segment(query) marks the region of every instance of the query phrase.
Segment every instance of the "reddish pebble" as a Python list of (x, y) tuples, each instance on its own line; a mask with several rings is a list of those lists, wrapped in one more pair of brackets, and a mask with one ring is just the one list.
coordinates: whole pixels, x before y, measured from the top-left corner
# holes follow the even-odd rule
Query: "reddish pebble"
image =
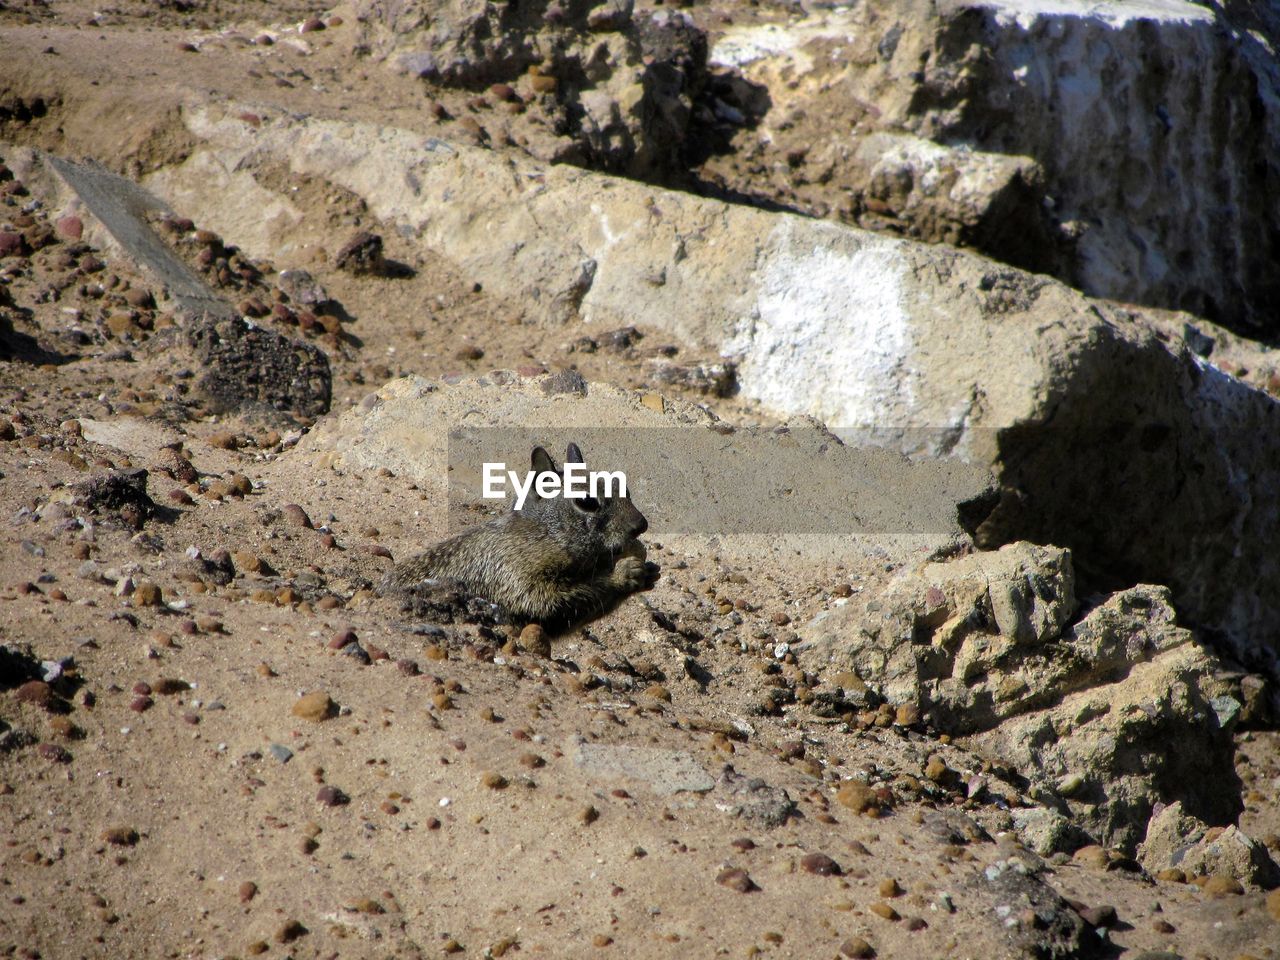
[(251, 881), (246, 881), (240, 884), (238, 892), (239, 899), (241, 903), (246, 903), (252, 900), (256, 895), (258, 891), (257, 885)]
[(339, 650), (357, 641), (357, 636), (355, 632), (351, 630), (346, 630), (337, 634), (329, 641), (328, 646), (330, 649)]
[(59, 218), (55, 223), (55, 227), (59, 235), (67, 239), (74, 240), (80, 240), (83, 234), (83, 222), (79, 217), (70, 215)]
[(174, 489), (169, 491), (168, 498), (171, 502), (181, 505), (188, 506), (195, 504), (190, 495), (185, 490), (179, 489)]
[(821, 853), (810, 853), (801, 858), (800, 865), (807, 872), (821, 876), (839, 876), (842, 872), (840, 866), (830, 857)]
[(755, 849), (756, 845), (750, 838), (742, 837), (731, 841), (731, 846), (741, 851), (747, 851)]
[(135, 694), (144, 696), (152, 694), (152, 689), (150, 685), (143, 681), (138, 681), (133, 685), (132, 689)]
[(26, 256), (28, 252), (26, 241), (22, 234), (10, 231), (0, 231), (0, 258), (12, 256)]
[(341, 790), (333, 786), (324, 786), (318, 792), (316, 796), (317, 801), (327, 807), (334, 807), (346, 804), (350, 802), (350, 798)]
[(48, 683), (38, 680), (33, 680), (21, 685), (15, 693), (16, 698), (21, 702), (32, 704), (48, 710), (55, 701), (54, 693)]
[(37, 751), (42, 758), (50, 762), (65, 763), (69, 763), (72, 758), (71, 754), (65, 749), (59, 745), (47, 743), (42, 743), (37, 746)]
[(149, 709), (154, 705), (154, 701), (148, 696), (138, 696), (130, 704), (129, 709), (138, 713), (144, 712)]
[(314, 17), (306, 20), (300, 25), (300, 33), (314, 32), (323, 30), (327, 27), (324, 22), (318, 18)]
[(198, 52), (198, 47), (194, 44), (190, 42), (181, 42), (177, 45), (179, 50), (185, 52)]
[(738, 868), (728, 868), (720, 872), (716, 878), (716, 882), (740, 893), (747, 893), (758, 889), (745, 869)]
[(299, 504), (288, 504), (281, 508), (282, 515), (289, 521), (294, 524), (309, 529), (313, 529), (313, 525), (311, 520), (304, 509)]
[(343, 17), (335, 15), (331, 17), (326, 21), (326, 25), (330, 28), (338, 27), (344, 23)]

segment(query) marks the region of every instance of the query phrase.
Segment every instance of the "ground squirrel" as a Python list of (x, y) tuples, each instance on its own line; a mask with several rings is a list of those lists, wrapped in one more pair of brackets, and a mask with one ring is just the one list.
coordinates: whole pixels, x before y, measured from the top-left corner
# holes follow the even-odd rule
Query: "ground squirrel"
[[(627, 496), (541, 498), (532, 489), (522, 508), (442, 542), (429, 551), (396, 565), (383, 581), (383, 592), (412, 590), (440, 585), (458, 585), (465, 592), (495, 603), (512, 622), (535, 622), (556, 633), (607, 613), (629, 594), (651, 588), (658, 578), (658, 565), (646, 562), (644, 548), (637, 538), (647, 530), (647, 521)], [(531, 459), (533, 472), (562, 474), (543, 447), (535, 447)], [(584, 464), (580, 449), (570, 443), (565, 463)]]

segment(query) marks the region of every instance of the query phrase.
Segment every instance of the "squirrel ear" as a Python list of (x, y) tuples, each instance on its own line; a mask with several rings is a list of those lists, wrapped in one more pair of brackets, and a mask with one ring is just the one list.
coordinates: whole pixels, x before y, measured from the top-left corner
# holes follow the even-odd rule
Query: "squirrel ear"
[(577, 444), (572, 442), (568, 444), (565, 462), (567, 463), (586, 464), (580, 449)]
[(543, 447), (538, 446), (533, 449), (531, 459), (531, 465), (533, 470), (536, 474), (547, 473), (555, 473), (559, 471), (551, 457)]

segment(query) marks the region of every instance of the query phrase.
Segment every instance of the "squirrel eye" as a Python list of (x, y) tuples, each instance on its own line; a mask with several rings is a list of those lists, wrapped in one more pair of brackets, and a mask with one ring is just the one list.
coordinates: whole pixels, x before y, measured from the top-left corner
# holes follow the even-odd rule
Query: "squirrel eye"
[(576, 505), (585, 512), (593, 513), (599, 510), (600, 504), (597, 499), (590, 497), (573, 498)]

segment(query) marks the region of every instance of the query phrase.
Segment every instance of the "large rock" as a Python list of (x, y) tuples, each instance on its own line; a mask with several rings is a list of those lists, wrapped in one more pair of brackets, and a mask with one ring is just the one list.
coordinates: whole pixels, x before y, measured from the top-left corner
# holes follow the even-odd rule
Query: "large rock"
[[(294, 172), (330, 180), (364, 198), (371, 212), (453, 261), (495, 295), (516, 299), (532, 321), (665, 330), (693, 347), (722, 352), (736, 362), (739, 393), (781, 412), (814, 415), (845, 437), (882, 443), (913, 453), (959, 456), (996, 470), (1004, 490), (1001, 502), (980, 532), (986, 546), (1023, 539), (1066, 546), (1087, 569), (1127, 582), (1166, 582), (1186, 616), (1221, 633), (1231, 652), (1261, 669), (1277, 672), (1275, 637), (1280, 634), (1280, 558), (1271, 545), (1280, 537), (1280, 408), (1272, 398), (1219, 371), (1158, 322), (1135, 311), (1083, 297), (1059, 283), (966, 255), (822, 222), (669, 192), (561, 166), (525, 168), (485, 151), (385, 127), (284, 117), (249, 132), (232, 106), (191, 109), (184, 116), (200, 146), (185, 164), (150, 180), (160, 193), (188, 191), (185, 209), (228, 236), (256, 212), (234, 202), (244, 191), (209, 189), (264, 170), (264, 185), (281, 163)], [(266, 252), (276, 236), (256, 237)]]
[(682, 12), (659, 11), (633, 16), (633, 0), (497, 3), (486, 0), (453, 0), (444, 4), (423, 0), (389, 3), (384, 0), (360, 0), (354, 5), (363, 45), (394, 67), (443, 85), (473, 90), (498, 83), (514, 89), (521, 111), (527, 103), (541, 122), (526, 128), (521, 138), (530, 152), (541, 159), (580, 164), (648, 179), (677, 175), (684, 169), (683, 159), (695, 103), (706, 81), (706, 37)]
[(1176, 802), (1164, 807), (1152, 816), (1138, 854), (1142, 866), (1152, 875), (1171, 868), (1181, 869), (1190, 877), (1224, 874), (1242, 882), (1270, 888), (1280, 882), (1280, 871), (1264, 845), (1254, 840), (1234, 826), (1213, 828), (1184, 812), (1182, 804)]
[[(1280, 17), (1269, 4), (1058, 0), (871, 0), (763, 26), (752, 22), (726, 28), (712, 48), (711, 59), (768, 88), (774, 106), (757, 129), (741, 132), (734, 143), (774, 179), (763, 191), (759, 178), (727, 157), (712, 167), (734, 187), (785, 199), (808, 210), (929, 239), (955, 238), (1014, 264), (1053, 272), (1095, 295), (1190, 311), (1244, 331), (1275, 333), (1280, 277), (1272, 267), (1280, 251), (1275, 225), (1280, 209), (1280, 75), (1272, 48), (1280, 36)], [(896, 167), (897, 189), (886, 193), (866, 155), (885, 134), (920, 136), (963, 161), (971, 150), (1033, 164), (1037, 175), (1022, 179), (1016, 201), (999, 180), (991, 180), (976, 206), (995, 208), (1001, 196), (1010, 231), (991, 230), (956, 217), (951, 183), (921, 151)], [(836, 44), (842, 56), (825, 55)]]
[(916, 703), (936, 726), (1014, 768), (1067, 818), (1060, 821), (1025, 824), (1028, 831), (1053, 835), (1046, 843), (1069, 841), (1076, 825), (1112, 845), (1133, 850), (1157, 804), (1178, 801), (1210, 823), (1228, 823), (1240, 812), (1240, 784), (1233, 769), (1230, 730), (1239, 706), (1217, 675), (1217, 663), (1188, 630), (1178, 627), (1164, 587), (1140, 586), (1111, 595), (1069, 627), (1076, 605), (1071, 557), (1062, 549), (1017, 543), (997, 551), (927, 564), (900, 579), (884, 595), (825, 612), (801, 628), (802, 642), (792, 648), (806, 668), (829, 673), (849, 669), (892, 701)]
[(371, 472), (383, 467), (413, 479), (426, 494), (424, 525), (440, 535), (449, 526), (474, 521), (476, 511), (505, 509), (505, 502), (483, 498), (482, 463), (504, 463), (508, 469), (525, 472), (534, 445), (561, 452), (570, 441), (580, 444), (590, 470), (623, 470), (630, 493), (655, 535), (692, 536), (702, 546), (714, 536), (724, 549), (804, 550), (807, 555), (841, 556), (866, 544), (871, 548), (900, 547), (909, 555), (949, 549), (966, 540), (958, 518), (959, 504), (984, 496), (990, 482), (985, 473), (950, 462), (912, 462), (887, 450), (847, 447), (812, 423), (796, 421), (783, 431), (724, 431), (724, 425), (693, 404), (666, 400), (661, 412), (641, 403), (639, 395), (605, 384), (579, 382), (579, 390), (555, 392), (556, 376), (523, 379), (504, 370), (487, 377), (448, 382), (409, 378), (392, 381), (345, 413), (320, 421), (304, 443), (318, 467)]

